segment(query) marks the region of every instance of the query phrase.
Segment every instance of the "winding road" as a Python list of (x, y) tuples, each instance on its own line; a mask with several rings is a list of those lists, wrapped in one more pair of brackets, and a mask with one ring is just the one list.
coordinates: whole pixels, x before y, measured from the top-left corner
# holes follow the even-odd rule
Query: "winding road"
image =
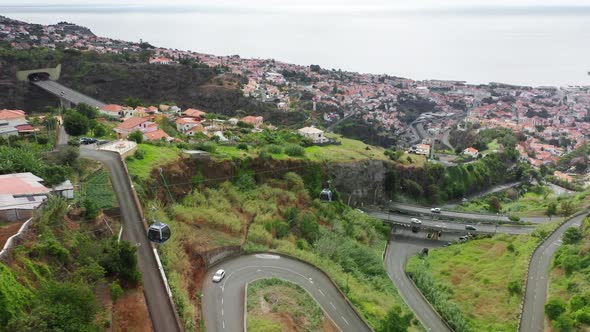
[(544, 331), (544, 307), (547, 296), (549, 273), (550, 266), (553, 256), (561, 244), (563, 234), (568, 227), (580, 227), (583, 220), (587, 215), (581, 214), (564, 223), (535, 250), (531, 259), (526, 284), (526, 291), (524, 297), (524, 304), (520, 322), (519, 331), (524, 332), (540, 332)]
[(432, 307), (419, 290), (414, 285), (405, 272), (405, 266), (409, 256), (417, 254), (425, 247), (429, 248), (442, 246), (445, 242), (409, 237), (399, 234), (392, 234), (385, 255), (384, 262), (387, 272), (403, 299), (412, 310), (423, 325), (428, 331), (441, 332), (452, 331), (439, 315)]
[[(248, 283), (260, 279), (275, 277), (295, 283), (305, 289), (315, 300), (327, 315), (341, 331), (352, 331), (357, 332), (372, 331), (352, 308), (336, 287), (324, 273), (312, 266), (294, 259), (272, 254), (257, 254), (244, 256), (224, 261), (208, 271), (203, 284), (203, 309), (206, 327), (206, 331), (244, 331), (244, 305), (245, 288)], [(211, 280), (213, 273), (219, 268), (226, 270), (228, 275), (219, 283), (213, 283)]]
[(138, 264), (142, 277), (143, 288), (153, 327), (156, 332), (168, 332), (181, 331), (174, 308), (169, 300), (165, 283), (161, 277), (151, 244), (147, 239), (145, 226), (141, 220), (139, 209), (133, 196), (131, 184), (122, 161), (117, 153), (81, 148), (80, 157), (101, 162), (108, 170), (114, 190), (118, 200), (124, 224), (124, 235), (127, 240), (137, 246), (137, 252)]

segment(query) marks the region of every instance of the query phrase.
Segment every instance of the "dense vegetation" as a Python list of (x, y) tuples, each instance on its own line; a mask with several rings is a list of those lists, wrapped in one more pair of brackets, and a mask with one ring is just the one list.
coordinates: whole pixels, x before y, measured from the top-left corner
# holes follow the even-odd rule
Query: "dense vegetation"
[(554, 258), (552, 271), (550, 277), (549, 298), (545, 306), (545, 313), (554, 331), (558, 332), (579, 331), (587, 331), (590, 325), (590, 281), (588, 277), (590, 270), (590, 257), (588, 253), (590, 246), (590, 219), (585, 219), (581, 228), (568, 228), (564, 234), (562, 246), (558, 250)]
[(52, 152), (52, 147), (49, 143), (43, 144), (34, 143), (34, 139), (19, 138), (8, 141), (0, 141), (0, 174), (7, 174), (25, 172), (30, 172), (44, 180), (44, 184), (49, 187), (59, 184), (72, 176), (79, 168), (78, 157), (78, 150), (70, 148)]
[(512, 167), (513, 161), (504, 154), (491, 154), (474, 162), (446, 168), (439, 164), (426, 163), (423, 167), (408, 167), (397, 165), (388, 172), (385, 182), (385, 189), (393, 199), (400, 193), (417, 201), (429, 203), (451, 200), (463, 197), (471, 193), (477, 192), (494, 185), (521, 178), (525, 169), (523, 165)]
[(63, 218), (67, 208), (66, 201), (58, 197), (51, 197), (39, 216), (34, 221), (32, 230), (34, 241), (29, 240), (13, 249), (12, 257), (8, 265), (0, 264), (2, 275), (0, 279), (0, 331), (95, 331), (110, 325), (110, 314), (101, 306), (94, 293), (96, 287), (100, 284), (110, 284), (116, 295), (121, 295), (121, 286), (126, 289), (133, 288), (141, 282), (135, 255), (135, 247), (124, 241), (119, 243), (114, 239), (105, 238), (103, 229), (98, 228), (82, 229), (78, 230), (79, 226), (67, 223)]
[(310, 192), (318, 193), (321, 184), (314, 181), (304, 181), (298, 174), (288, 173), (280, 180), (269, 180), (264, 183), (257, 183), (251, 172), (246, 169), (237, 174), (231, 181), (217, 186), (206, 184), (199, 186), (179, 202), (169, 205), (157, 216), (171, 225), (177, 235), (163, 249), (163, 259), (169, 270), (169, 276), (181, 314), (189, 329), (195, 326), (195, 303), (191, 300), (195, 281), (188, 277), (194, 273), (194, 257), (200, 252), (221, 246), (240, 245), (247, 251), (269, 250), (292, 255), (316, 265), (328, 273), (374, 328), (378, 328), (390, 319), (410, 322), (406, 317), (409, 312), (390, 280), (383, 266), (382, 257), (389, 229), (380, 222), (355, 211), (341, 203), (323, 204), (310, 196)]
[(278, 332), (283, 331), (282, 322), (286, 321), (293, 324), (296, 331), (322, 331), (322, 324), (332, 324), (325, 321), (328, 319), (322, 310), (313, 298), (302, 288), (295, 284), (275, 278), (258, 280), (248, 285), (248, 289), (247, 308), (248, 312), (247, 323), (248, 331), (255, 332)]
[(518, 315), (523, 294), (522, 286), (525, 278), (529, 257), (537, 244), (556, 226), (556, 222), (544, 224), (531, 235), (499, 235), (489, 238), (476, 239), (434, 250), (430, 250), (428, 256), (421, 257), (415, 256), (409, 260), (406, 269), (427, 299), (455, 331), (513, 331), (517, 329)]

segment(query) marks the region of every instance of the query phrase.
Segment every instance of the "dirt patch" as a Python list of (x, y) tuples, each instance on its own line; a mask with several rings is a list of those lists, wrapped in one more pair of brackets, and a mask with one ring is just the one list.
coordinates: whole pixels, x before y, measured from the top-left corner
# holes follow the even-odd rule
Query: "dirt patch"
[(0, 248), (3, 248), (5, 244), (8, 239), (9, 238), (18, 232), (23, 223), (22, 222), (20, 223), (12, 223), (5, 226), (0, 227)]
[(327, 318), (325, 318), (322, 323), (321, 326), (322, 331), (325, 332), (339, 332), (339, 331), (331, 320)]
[(116, 301), (114, 304), (113, 310), (112, 331), (119, 332), (134, 332), (153, 331), (149, 314), (143, 293), (143, 289), (139, 289), (130, 291)]

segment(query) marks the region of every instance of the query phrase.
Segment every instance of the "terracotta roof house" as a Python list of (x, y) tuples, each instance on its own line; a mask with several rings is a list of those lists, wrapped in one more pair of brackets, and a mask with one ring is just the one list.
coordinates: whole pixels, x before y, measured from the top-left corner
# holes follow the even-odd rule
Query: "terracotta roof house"
[(472, 147), (467, 147), (463, 152), (463, 154), (468, 155), (474, 158), (475, 158), (479, 155), (479, 151), (476, 149)]
[(47, 194), (51, 191), (41, 184), (42, 179), (30, 173), (15, 173), (13, 174), (0, 175), (0, 220), (15, 221), (31, 218), (33, 210), (37, 209), (47, 198)]
[(182, 115), (186, 117), (197, 118), (202, 118), (207, 113), (203, 111), (197, 109), (189, 108), (182, 112)]
[(156, 141), (164, 139), (168, 141), (172, 140), (173, 138), (171, 137), (162, 130), (158, 128), (158, 130), (150, 132), (144, 133), (144, 138), (148, 141)]
[(118, 117), (119, 118), (125, 116), (124, 111), (130, 109), (120, 105), (114, 104), (108, 104), (99, 109), (100, 113), (114, 117)]
[(247, 116), (240, 119), (240, 121), (254, 125), (255, 128), (259, 128), (263, 123), (263, 117), (261, 116)]
[(174, 61), (166, 57), (153, 57), (155, 58), (150, 58), (149, 61), (150, 64), (162, 64), (166, 65), (174, 63)]
[(115, 129), (117, 133), (119, 138), (125, 138), (131, 133), (135, 131), (139, 131), (145, 134), (145, 133), (152, 132), (158, 130), (157, 124), (150, 122), (148, 118), (142, 117), (132, 117), (127, 119), (118, 125)]
[(3, 109), (5, 110), (0, 110), (0, 121), (7, 121), (9, 124), (14, 125), (18, 125), (27, 123), (25, 112), (21, 110), (11, 110)]
[(180, 118), (175, 121), (178, 132), (185, 133), (192, 128), (198, 125), (202, 127), (201, 122), (193, 118), (192, 118), (182, 117), (184, 118)]

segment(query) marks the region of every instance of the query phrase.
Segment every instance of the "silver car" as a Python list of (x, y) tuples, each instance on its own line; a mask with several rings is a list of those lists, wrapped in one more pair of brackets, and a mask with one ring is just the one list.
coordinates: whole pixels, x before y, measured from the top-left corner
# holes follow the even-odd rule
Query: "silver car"
[(217, 283), (221, 281), (225, 276), (226, 273), (225, 272), (223, 269), (220, 269), (216, 271), (212, 279), (212, 281)]

